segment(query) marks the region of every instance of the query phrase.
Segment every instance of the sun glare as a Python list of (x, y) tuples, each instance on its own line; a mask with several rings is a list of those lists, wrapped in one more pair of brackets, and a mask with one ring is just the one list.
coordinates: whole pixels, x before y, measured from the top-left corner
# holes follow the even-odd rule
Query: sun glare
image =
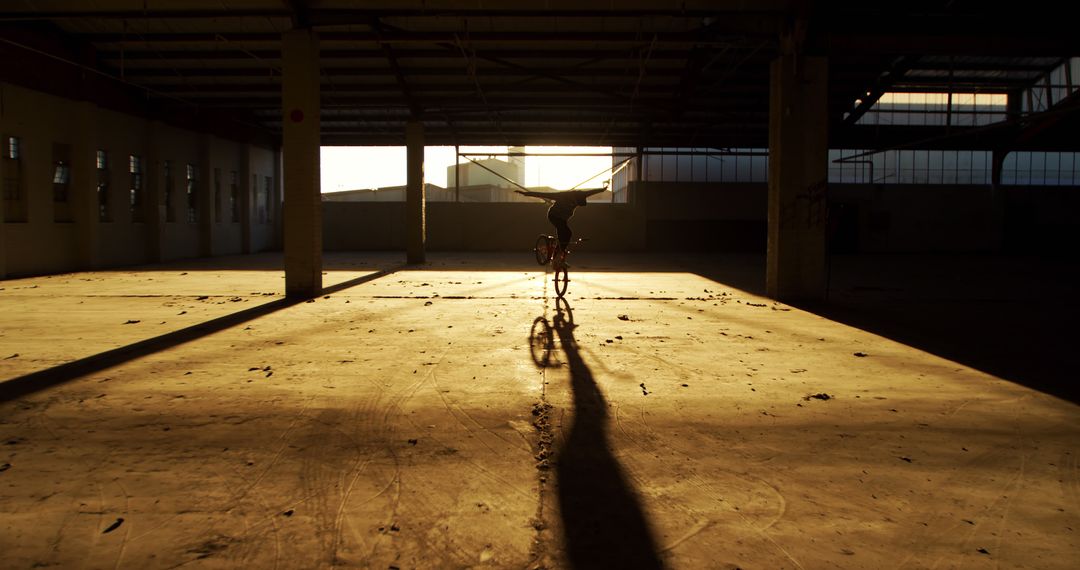
[[(321, 185), (323, 193), (404, 185), (406, 181), (406, 152), (404, 147), (321, 147)], [(530, 187), (543, 186), (560, 189), (600, 187), (610, 176), (611, 147), (527, 146), (524, 151), (530, 155), (525, 158), (525, 184)], [(443, 187), (452, 187), (455, 181), (447, 176), (447, 169), (455, 162), (455, 147), (425, 147), (425, 182)], [(488, 157), (507, 161), (508, 146), (486, 146), (481, 147), (461, 147), (461, 152), (477, 155), (491, 152), (491, 156), (472, 156), (476, 161)], [(469, 162), (463, 156), (460, 163)], [(572, 154), (594, 156), (565, 156)], [(543, 154), (559, 156), (534, 156)]]

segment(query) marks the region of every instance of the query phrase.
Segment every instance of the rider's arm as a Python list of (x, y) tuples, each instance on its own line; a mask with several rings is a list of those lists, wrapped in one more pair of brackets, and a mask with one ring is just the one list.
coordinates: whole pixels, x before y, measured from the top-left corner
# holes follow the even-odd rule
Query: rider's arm
[(525, 196), (552, 200), (557, 198), (557, 193), (540, 192), (516, 190), (514, 191)]

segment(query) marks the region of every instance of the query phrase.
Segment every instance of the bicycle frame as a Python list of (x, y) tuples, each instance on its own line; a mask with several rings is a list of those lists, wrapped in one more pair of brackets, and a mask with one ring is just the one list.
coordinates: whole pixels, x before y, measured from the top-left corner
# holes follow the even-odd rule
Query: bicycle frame
[(569, 280), (565, 259), (572, 251), (574, 247), (584, 242), (586, 238), (579, 238), (572, 240), (562, 252), (560, 263), (556, 263), (555, 254), (559, 251), (557, 237), (550, 235), (542, 234), (537, 238), (534, 248), (534, 253), (538, 264), (543, 265), (551, 264), (554, 270), (555, 292), (560, 299), (564, 296), (568, 286)]

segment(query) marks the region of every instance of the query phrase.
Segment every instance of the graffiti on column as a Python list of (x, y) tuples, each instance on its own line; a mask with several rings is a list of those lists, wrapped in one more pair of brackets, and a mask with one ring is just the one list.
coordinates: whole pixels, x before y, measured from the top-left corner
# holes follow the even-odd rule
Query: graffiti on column
[(806, 191), (807, 207), (807, 228), (817, 228), (822, 226), (826, 223), (827, 213), (827, 183), (825, 179), (822, 179), (809, 186)]
[[(827, 223), (827, 182), (824, 178), (807, 187), (805, 191), (796, 195), (793, 200), (782, 206), (780, 219), (781, 227), (794, 228), (805, 219), (806, 229), (812, 229), (822, 227)], [(801, 214), (805, 213), (805, 217)]]

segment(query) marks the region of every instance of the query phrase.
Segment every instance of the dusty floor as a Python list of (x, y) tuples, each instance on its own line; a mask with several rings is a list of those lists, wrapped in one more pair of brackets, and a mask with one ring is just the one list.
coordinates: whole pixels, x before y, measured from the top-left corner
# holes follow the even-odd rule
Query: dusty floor
[[(309, 303), (284, 302), (279, 256), (225, 258), (126, 270), (0, 281), (0, 452), (0, 567), (415, 568), (1076, 568), (1080, 557), (1080, 410), (1068, 391), (1078, 378), (1054, 376), (1074, 366), (1016, 362), (1008, 347), (1029, 341), (1033, 332), (1018, 330), (1001, 346), (951, 343), (955, 330), (914, 318), (970, 306), (969, 290), (932, 298), (876, 282), (893, 261), (856, 260), (863, 282), (838, 268), (831, 308), (809, 312), (760, 297), (760, 258), (582, 255), (575, 259), (567, 304), (556, 304), (550, 282), (526, 254), (433, 254), (427, 267), (401, 267), (399, 254), (327, 255), (325, 280), (332, 292)], [(951, 323), (957, 331), (997, 338), (986, 319)], [(924, 274), (927, 291), (942, 291), (956, 285)], [(996, 353), (979, 366), (979, 345)], [(907, 333), (945, 330), (945, 338)]]

